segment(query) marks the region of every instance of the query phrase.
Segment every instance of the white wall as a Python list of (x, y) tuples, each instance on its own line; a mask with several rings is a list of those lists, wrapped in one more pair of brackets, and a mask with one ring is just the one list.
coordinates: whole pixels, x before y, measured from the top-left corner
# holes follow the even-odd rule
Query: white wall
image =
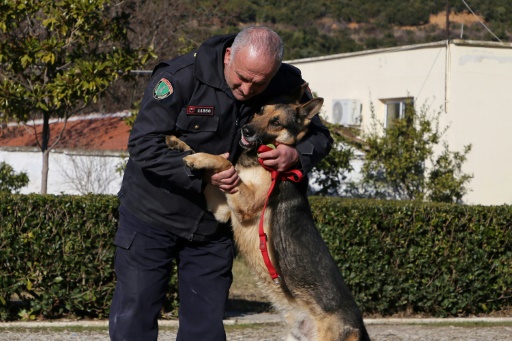
[[(76, 174), (75, 169), (77, 165), (80, 169), (78, 172), (82, 179), (86, 178), (85, 172), (89, 166), (96, 169), (94, 173), (90, 176), (89, 183), (94, 183), (97, 189), (99, 184), (108, 183), (103, 193), (108, 194), (116, 194), (120, 188), (122, 177), (115, 171), (118, 164), (123, 161), (122, 157), (117, 153), (83, 153), (60, 151), (54, 151), (50, 153), (49, 162), (49, 171), (47, 191), (48, 194), (81, 194), (76, 189), (76, 185), (71, 184), (68, 178), (64, 174), (65, 169), (71, 175)], [(40, 193), (41, 187), (42, 161), (42, 154), (40, 150), (23, 148), (24, 149), (0, 148), (0, 161), (4, 161), (13, 167), (16, 172), (26, 172), (29, 178), (29, 182), (28, 186), (21, 189), (20, 193), (26, 194), (31, 193)], [(109, 175), (102, 174), (109, 171)]]
[(512, 93), (512, 48), (450, 45), (451, 67), (449, 74), (449, 91), (448, 114), (451, 125), (448, 135), (449, 145), (455, 149), (460, 150), (464, 144), (472, 143), (472, 148), (467, 163), (467, 169), (475, 176), (470, 185), (472, 191), (468, 196), (468, 201), (475, 203), (488, 204), (512, 204), (512, 159), (509, 154), (512, 147), (512, 109), (510, 105)]
[(291, 61), (289, 62), (301, 69), (304, 79), (310, 83), (311, 90), (325, 99), (324, 109), (327, 116), (331, 115), (332, 99), (359, 99), (362, 103), (362, 127), (366, 129), (371, 117), (370, 102), (374, 105), (377, 118), (384, 119), (386, 106), (380, 100), (412, 96), (418, 108), (426, 102), (434, 112), (446, 110), (441, 116), (441, 127), (450, 126), (445, 139), (452, 151), (462, 151), (464, 145), (472, 144), (473, 148), (462, 171), (475, 175), (469, 185), (470, 191), (463, 200), (469, 204), (497, 205), (512, 204), (512, 158), (508, 157), (512, 144), (512, 110), (509, 103), (512, 92), (512, 44), (505, 44), (459, 41), (441, 42)]

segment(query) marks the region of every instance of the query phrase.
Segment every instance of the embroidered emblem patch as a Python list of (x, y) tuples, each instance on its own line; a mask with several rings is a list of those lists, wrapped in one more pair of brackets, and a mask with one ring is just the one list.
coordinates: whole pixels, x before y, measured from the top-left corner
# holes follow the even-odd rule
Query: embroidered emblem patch
[(160, 100), (168, 97), (173, 94), (173, 87), (170, 81), (164, 78), (162, 78), (157, 84), (153, 90), (153, 94), (154, 98)]
[(187, 113), (188, 115), (207, 116), (213, 116), (214, 114), (214, 107), (212, 106), (187, 106)]

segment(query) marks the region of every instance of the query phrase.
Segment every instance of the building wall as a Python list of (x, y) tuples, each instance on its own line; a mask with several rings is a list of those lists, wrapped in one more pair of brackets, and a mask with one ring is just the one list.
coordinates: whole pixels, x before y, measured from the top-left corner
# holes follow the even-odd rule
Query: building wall
[(438, 107), (444, 103), (445, 61), (444, 44), (428, 44), (421, 48), (396, 48), (347, 54), (322, 58), (314, 58), (294, 61), (290, 62), (301, 69), (304, 79), (309, 82), (311, 90), (324, 99), (324, 115), (329, 118), (332, 114), (332, 104), (334, 99), (356, 99), (362, 101), (362, 123), (366, 126), (371, 120), (370, 102), (373, 105), (378, 118), (383, 119), (385, 111), (383, 99), (388, 99), (412, 96), (416, 98), (417, 103), (422, 103), (428, 100), (433, 106)]
[(449, 94), (448, 113), (451, 125), (448, 133), (450, 146), (456, 149), (461, 149), (464, 144), (472, 143), (472, 147), (467, 164), (467, 169), (475, 175), (471, 185), (472, 191), (468, 198), (472, 203), (491, 204), (512, 204), (512, 158), (509, 157), (512, 146), (512, 110), (509, 103), (512, 95), (512, 48), (491, 46), (469, 46), (452, 44), (450, 48)]
[(301, 69), (304, 79), (310, 83), (311, 90), (325, 99), (323, 115), (328, 118), (332, 116), (332, 103), (334, 99), (356, 99), (362, 102), (362, 128), (367, 130), (371, 119), (370, 102), (373, 106), (376, 119), (385, 119), (386, 108), (383, 100), (410, 96), (414, 98), (417, 110), (424, 104), (429, 106), (429, 112), (441, 112), (441, 127), (450, 126), (445, 138), (451, 150), (461, 151), (465, 145), (471, 144), (473, 148), (462, 171), (475, 175), (469, 186), (472, 191), (464, 198), (466, 203), (490, 205), (512, 204), (512, 181), (511, 162), (507, 152), (512, 146), (512, 135), (508, 131), (512, 125), (512, 111), (508, 105), (512, 86), (512, 44), (502, 44), (456, 41), (450, 43), (442, 42), (291, 61), (289, 62)]

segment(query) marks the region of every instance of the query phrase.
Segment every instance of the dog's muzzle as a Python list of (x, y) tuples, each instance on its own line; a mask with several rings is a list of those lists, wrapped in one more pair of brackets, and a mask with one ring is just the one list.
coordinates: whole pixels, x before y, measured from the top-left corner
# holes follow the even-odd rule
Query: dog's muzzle
[(254, 147), (257, 143), (257, 138), (254, 136), (256, 135), (254, 130), (250, 125), (246, 125), (242, 127), (241, 132), (241, 138), (239, 142), (240, 146), (244, 148), (245, 149), (250, 149)]

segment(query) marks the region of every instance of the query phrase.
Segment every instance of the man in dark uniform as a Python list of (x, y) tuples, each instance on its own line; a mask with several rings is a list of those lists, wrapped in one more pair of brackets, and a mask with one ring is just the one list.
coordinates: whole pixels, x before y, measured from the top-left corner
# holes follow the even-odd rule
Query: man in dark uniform
[[(169, 281), (173, 261), (177, 261), (180, 299), (178, 340), (226, 340), (223, 322), (225, 305), (232, 280), (233, 243), (229, 225), (218, 223), (207, 209), (202, 192), (206, 184), (202, 176), (185, 167), (182, 158), (190, 153), (167, 150), (165, 135), (175, 135), (191, 146), (193, 150), (215, 154), (223, 154), (234, 162), (239, 154), (240, 129), (265, 102), (274, 97), (286, 93), (304, 83), (299, 70), (292, 66), (282, 63), (283, 49), (282, 41), (276, 33), (264, 27), (250, 27), (235, 35), (218, 36), (208, 39), (195, 51), (160, 64), (156, 67), (146, 91), (128, 142), (129, 158), (120, 192), (120, 220), (114, 243), (117, 247), (115, 265), (117, 280), (109, 321), (111, 340), (157, 340), (158, 330), (157, 320)], [(295, 148), (281, 145), (276, 149), (260, 155), (265, 164), (280, 171), (299, 167), (306, 175), (329, 151), (333, 140), (317, 116), (311, 123), (308, 135)], [(233, 168), (210, 176), (209, 182), (226, 192), (234, 192), (239, 181), (238, 176)]]

